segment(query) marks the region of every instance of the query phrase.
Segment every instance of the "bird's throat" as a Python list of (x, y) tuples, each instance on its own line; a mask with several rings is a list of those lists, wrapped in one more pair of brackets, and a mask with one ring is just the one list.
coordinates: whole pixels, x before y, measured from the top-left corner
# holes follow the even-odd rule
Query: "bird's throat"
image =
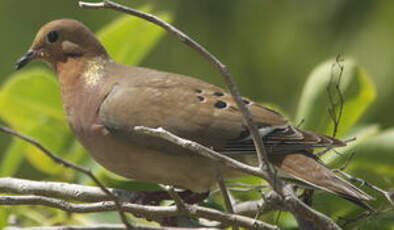
[(55, 68), (59, 78), (60, 84), (69, 86), (78, 87), (91, 88), (96, 87), (104, 76), (104, 67), (109, 61), (108, 59), (100, 56), (95, 57), (91, 57), (87, 58), (83, 57), (79, 58), (70, 58), (65, 62), (57, 63)]
[[(83, 58), (71, 58), (65, 62), (57, 64), (56, 69), (59, 80), (64, 108), (68, 116), (74, 112), (72, 111), (82, 109), (78, 107), (84, 104), (90, 104), (90, 101), (96, 98), (96, 94), (100, 91), (99, 85), (101, 84), (105, 74), (104, 71), (104, 67), (110, 60), (100, 57), (87, 58), (81, 57)], [(75, 106), (76, 103), (79, 106)]]

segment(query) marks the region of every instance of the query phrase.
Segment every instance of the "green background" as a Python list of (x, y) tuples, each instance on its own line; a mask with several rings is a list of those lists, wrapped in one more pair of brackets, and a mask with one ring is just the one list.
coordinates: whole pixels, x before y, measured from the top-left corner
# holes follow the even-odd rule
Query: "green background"
[[(346, 99), (344, 120), (339, 133), (341, 137), (357, 136), (359, 141), (344, 152), (355, 152), (356, 156), (350, 167), (352, 173), (387, 189), (394, 187), (394, 145), (393, 117), (394, 79), (394, 42), (394, 1), (344, 1), (338, 0), (322, 1), (211, 0), (177, 0), (123, 1), (117, 2), (139, 8), (149, 3), (152, 12), (168, 19), (172, 18), (172, 23), (202, 44), (226, 64), (236, 79), (242, 94), (254, 100), (275, 105), (295, 123), (305, 119), (304, 128), (330, 133), (330, 128), (327, 111), (326, 93), (322, 80), (330, 77), (333, 58), (339, 54), (343, 55), (346, 61), (344, 79)], [(224, 86), (222, 79), (215, 69), (192, 50), (167, 34), (159, 38), (158, 32), (150, 31), (153, 25), (140, 26), (141, 20), (131, 23), (134, 29), (127, 33), (112, 24), (107, 26), (120, 15), (109, 10), (90, 10), (78, 8), (76, 0), (0, 0), (0, 26), (1, 32), (0, 80), (2, 87), (0, 94), (0, 116), (3, 122), (38, 139), (66, 158), (94, 168), (103, 180), (115, 180), (87, 158), (83, 150), (73, 138), (64, 121), (59, 102), (55, 79), (44, 64), (37, 62), (31, 64), (10, 80), (9, 76), (15, 73), (14, 62), (26, 52), (39, 27), (51, 20), (65, 17), (78, 19), (95, 31), (101, 31), (101, 38), (117, 61), (195, 76), (220, 86)], [(66, 181), (90, 184), (87, 179), (55, 165), (34, 149), (0, 134), (0, 176), (16, 176), (30, 179)], [(112, 214), (88, 215), (78, 215), (70, 220), (61, 212), (43, 209), (32, 211), (27, 207), (4, 211), (0, 206), (0, 225), (4, 226), (10, 214), (19, 214), (26, 225), (36, 225), (44, 220), (47, 225), (59, 223), (86, 223), (110, 219)], [(335, 218), (361, 212), (356, 207), (329, 195), (318, 194), (317, 208)], [(362, 229), (394, 229), (392, 210), (389, 214), (359, 222), (355, 226)], [(324, 160), (338, 166), (345, 160), (333, 154), (328, 154)], [(294, 220), (283, 214), (279, 225), (294, 229)], [(132, 184), (131, 189), (143, 188), (156, 189), (154, 185)], [(387, 207), (386, 202), (380, 196), (374, 207)], [(117, 47), (128, 51), (126, 56), (115, 52)], [(250, 199), (254, 195), (240, 195), (240, 199)], [(267, 216), (273, 222), (277, 217)], [(214, 197), (211, 202), (220, 202)], [(105, 31), (99, 30), (106, 26)]]

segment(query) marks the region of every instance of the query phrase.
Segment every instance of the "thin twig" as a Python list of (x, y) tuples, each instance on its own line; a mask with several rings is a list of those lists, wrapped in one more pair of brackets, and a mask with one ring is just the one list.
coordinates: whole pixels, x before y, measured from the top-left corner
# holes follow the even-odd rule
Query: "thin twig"
[[(101, 224), (103, 225), (83, 226), (51, 226), (29, 227), (25, 227), (27, 228), (13, 226), (4, 228), (3, 230), (124, 230), (126, 229), (124, 225), (110, 224)], [(190, 228), (172, 227), (159, 227), (155, 226), (139, 225), (136, 224), (133, 226), (134, 230), (190, 230)], [(216, 230), (216, 228), (211, 228), (205, 227), (207, 228), (193, 228), (193, 230)]]
[[(195, 205), (190, 205), (185, 203), (186, 208), (182, 210), (174, 206), (158, 206), (142, 205), (127, 203), (122, 203), (122, 209), (126, 212), (144, 216), (149, 218), (154, 217), (182, 216), (197, 217), (220, 222), (227, 225), (232, 225), (237, 224), (248, 229), (271, 230), (277, 230), (277, 227), (260, 221), (257, 221), (252, 218), (247, 217), (235, 214), (229, 214), (216, 210)], [(0, 205), (41, 205), (75, 213), (82, 213), (101, 212), (116, 211), (117, 207), (113, 201), (100, 202), (84, 204), (78, 203), (73, 203), (63, 200), (41, 196), (35, 196), (29, 195), (25, 196), (8, 196), (4, 195), (0, 197)]]
[(365, 186), (364, 185), (370, 188), (383, 194), (388, 201), (394, 206), (394, 203), (391, 197), (391, 196), (390, 192), (387, 191), (360, 178), (356, 177), (353, 176), (339, 169), (335, 169), (331, 171), (341, 174), (353, 182), (360, 183), (361, 186)]
[[(187, 140), (177, 136), (161, 128), (154, 129), (141, 126), (137, 126), (133, 128), (136, 133), (158, 137), (166, 140), (193, 152), (209, 158), (216, 162), (219, 162), (229, 167), (244, 173), (264, 178), (266, 172), (257, 167), (253, 167), (214, 151), (213, 150), (198, 143)], [(289, 186), (284, 186), (283, 192), (285, 200), (282, 203), (285, 209), (291, 212), (314, 222), (319, 227), (322, 229), (336, 230), (341, 229), (333, 220), (306, 205), (296, 197), (292, 190)]]
[[(326, 89), (328, 94), (330, 106), (329, 105), (328, 112), (333, 122), (333, 126), (332, 137), (336, 137), (340, 123), (343, 114), (344, 102), (344, 97), (342, 92), (340, 88), (341, 81), (343, 76), (344, 66), (341, 62), (343, 61), (342, 57), (339, 53), (336, 58), (335, 63), (332, 65), (330, 81), (329, 82)], [(339, 70), (337, 80), (335, 83), (335, 89), (338, 95), (338, 100), (340, 101), (335, 101), (334, 96), (331, 90), (331, 87), (333, 83), (335, 77), (335, 73), (334, 68), (338, 66)], [(338, 107), (337, 105), (339, 105), (339, 109)]]
[(216, 152), (210, 148), (207, 147), (195, 142), (179, 137), (167, 131), (160, 127), (155, 129), (142, 126), (137, 126), (133, 128), (135, 132), (142, 135), (147, 135), (161, 138), (166, 140), (193, 152), (206, 157), (214, 161), (225, 165), (226, 166), (244, 173), (256, 176), (263, 178), (267, 178), (266, 172), (261, 170), (257, 167), (254, 167), (236, 160), (225, 155)]
[[(387, 208), (373, 212), (366, 211), (361, 213), (355, 217), (351, 218), (339, 218), (339, 220), (341, 223), (342, 221), (341, 226), (347, 229), (353, 229), (348, 227), (350, 226), (348, 225), (354, 224), (359, 221), (365, 219), (372, 218), (376, 218), (377, 216), (381, 216), (393, 213), (394, 210), (393, 207), (389, 207), (391, 208)], [(353, 228), (356, 229), (358, 228)], [(367, 219), (366, 221), (368, 221)], [(375, 219), (374, 221), (376, 221)]]
[[(221, 170), (221, 167), (218, 165), (216, 168), (216, 177), (219, 189), (220, 189), (222, 196), (224, 200), (225, 205), (228, 213), (233, 214), (234, 212), (233, 206), (233, 202), (231, 198), (231, 195), (228, 190), (225, 184)], [(239, 226), (237, 225), (233, 225), (232, 228), (234, 230), (238, 230), (239, 228)]]
[(174, 201), (176, 205), (177, 208), (182, 211), (186, 211), (186, 205), (185, 203), (175, 190), (173, 186), (164, 186), (164, 188), (169, 194)]
[[(109, 201), (112, 199), (104, 193), (100, 188), (92, 186), (74, 184), (57, 182), (35, 181), (16, 178), (0, 178), (0, 193), (18, 194), (27, 195), (35, 195), (39, 197), (44, 196), (50, 198), (54, 198), (71, 201), (86, 202), (98, 202)], [(253, 217), (257, 211), (257, 206), (262, 209), (265, 213), (275, 208), (277, 209), (284, 208), (280, 206), (281, 200), (275, 192), (269, 191), (265, 196), (264, 194), (265, 200), (243, 202), (239, 203), (234, 206), (235, 213)], [(117, 194), (122, 200), (126, 200), (129, 202), (124, 204), (126, 205), (130, 203), (135, 203), (134, 201), (140, 197), (140, 193), (127, 191), (125, 190), (108, 188), (110, 191)], [(136, 205), (134, 209), (138, 209), (140, 206)], [(151, 214), (153, 214), (158, 209), (154, 209)], [(143, 211), (136, 212), (141, 214)], [(145, 208), (150, 206), (141, 206)], [(169, 216), (173, 214), (168, 213)]]
[[(23, 179), (7, 177), (3, 177), (5, 178), (0, 178), (0, 193), (26, 194), (50, 197), (57, 198), (74, 201), (91, 202), (110, 201), (111, 197), (106, 194), (101, 188), (94, 186), (80, 185), (61, 182), (35, 181)], [(108, 190), (115, 194), (122, 200), (133, 203), (137, 203), (143, 194), (143, 192), (132, 192), (124, 190), (118, 189), (108, 188)]]
[[(328, 152), (332, 150), (335, 150), (335, 145), (334, 147), (330, 146), (327, 147), (320, 151), (313, 154), (316, 155), (318, 157), (319, 157)], [(355, 137), (351, 137), (353, 138), (350, 138), (342, 140), (341, 141), (346, 144), (350, 143), (358, 139)]]
[(104, 186), (92, 172), (88, 169), (82, 167), (66, 160), (59, 157), (33, 138), (29, 137), (7, 127), (0, 125), (0, 131), (7, 134), (12, 135), (29, 143), (33, 145), (45, 154), (45, 155), (58, 164), (62, 165), (65, 167), (73, 169), (86, 175), (94, 181), (101, 189), (105, 193), (114, 201), (118, 209), (118, 212), (123, 223), (129, 230), (133, 229), (132, 225), (131, 225), (127, 219), (127, 217), (123, 211), (122, 212), (122, 207), (121, 203), (116, 195), (115, 195)]
[[(226, 165), (233, 168), (255, 176), (264, 177), (264, 172), (258, 168), (255, 168), (218, 153), (217, 153), (206, 147), (194, 142), (180, 138), (162, 129), (152, 129), (144, 127), (136, 127), (136, 131), (152, 135), (156, 135), (162, 138), (170, 141), (192, 151), (211, 158), (211, 159), (222, 162)], [(185, 215), (187, 216), (204, 218), (214, 220), (231, 225), (236, 224), (251, 229), (276, 229), (278, 228), (260, 221), (237, 215), (226, 214), (219, 211), (192, 205), (185, 204), (187, 208), (185, 213), (175, 213), (178, 215)], [(286, 202), (283, 208), (290, 211), (299, 213), (309, 219), (313, 220), (324, 229), (340, 229), (331, 219), (302, 204), (294, 195), (291, 190), (284, 189), (287, 202)], [(149, 207), (142, 205), (135, 205), (127, 203), (122, 203), (122, 209), (136, 214), (160, 216), (160, 212), (166, 207)], [(90, 205), (91, 210), (95, 210), (109, 211), (106, 209), (112, 207), (112, 210), (116, 210), (117, 206), (108, 202), (97, 204), (83, 204), (86, 205)], [(48, 206), (52, 207), (60, 202), (55, 202), (55, 204), (49, 204)], [(168, 210), (166, 210), (164, 215), (169, 216)], [(8, 198), (4, 204), (10, 204)], [(174, 212), (179, 211), (179, 209), (175, 207)], [(21, 204), (30, 204), (27, 202), (22, 202)], [(59, 203), (63, 204), (64, 200)], [(33, 200), (33, 204), (37, 204)], [(58, 208), (62, 209), (63, 206)]]

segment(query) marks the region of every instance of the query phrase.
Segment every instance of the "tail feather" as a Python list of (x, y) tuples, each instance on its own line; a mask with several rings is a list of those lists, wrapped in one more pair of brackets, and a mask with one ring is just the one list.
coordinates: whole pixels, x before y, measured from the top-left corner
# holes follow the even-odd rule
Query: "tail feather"
[(309, 155), (302, 153), (295, 153), (293, 154), (289, 154), (285, 156), (281, 155), (276, 156), (277, 159), (272, 159), (274, 164), (278, 167), (281, 172), (291, 178), (301, 182), (309, 187), (326, 191), (335, 194), (356, 204), (366, 209), (371, 210), (371, 207), (366, 204), (365, 201), (372, 200), (373, 198), (349, 182), (338, 176), (329, 169), (314, 159)]

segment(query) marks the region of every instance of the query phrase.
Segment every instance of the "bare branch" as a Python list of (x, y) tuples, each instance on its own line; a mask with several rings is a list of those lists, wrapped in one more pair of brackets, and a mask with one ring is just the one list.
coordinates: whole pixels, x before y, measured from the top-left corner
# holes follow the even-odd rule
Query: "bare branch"
[(367, 219), (371, 219), (375, 221), (376, 221), (376, 217), (380, 216), (381, 217), (385, 215), (390, 215), (390, 213), (393, 213), (394, 209), (393, 207), (389, 207), (384, 209), (378, 210), (374, 212), (364, 211), (366, 212), (361, 213), (355, 217), (351, 218), (339, 218), (340, 222), (341, 222), (341, 226), (347, 229), (357, 229), (355, 228), (351, 228), (350, 225), (354, 225), (357, 221), (365, 220), (366, 222), (371, 221)]
[(137, 126), (133, 128), (135, 132), (140, 134), (152, 136), (161, 138), (180, 146), (193, 152), (201, 155), (205, 157), (209, 158), (214, 161), (222, 164), (233, 169), (252, 175), (260, 177), (267, 179), (267, 175), (265, 171), (259, 170), (259, 168), (248, 165), (222, 154), (218, 153), (211, 149), (198, 143), (179, 137), (159, 127), (159, 128), (155, 129), (142, 126)]
[[(237, 161), (233, 159), (217, 153), (206, 147), (194, 142), (180, 138), (162, 129), (153, 129), (142, 127), (136, 127), (136, 131), (150, 135), (156, 135), (173, 142), (192, 151), (209, 157), (224, 164), (249, 174), (259, 176), (264, 178), (265, 174), (260, 168), (255, 168)], [(249, 218), (241, 216), (234, 223), (234, 216), (236, 215), (227, 214), (214, 210), (207, 210), (204, 208), (196, 206), (187, 205), (186, 210), (182, 210), (181, 215), (190, 216), (196, 216), (209, 219), (216, 218), (215, 221), (221, 221), (230, 225), (237, 224), (241, 226), (246, 226), (253, 229), (276, 229), (276, 227), (262, 222), (258, 222)], [(299, 213), (306, 218), (314, 220), (319, 226), (325, 226), (321, 229), (340, 229), (332, 220), (305, 205), (295, 197), (291, 190), (285, 189), (285, 196), (287, 201), (282, 204), (286, 205), (286, 209), (290, 211)], [(114, 203), (118, 211), (121, 210), (124, 216), (124, 210), (129, 210), (130, 204), (125, 205), (121, 203), (116, 204), (115, 200)], [(113, 199), (114, 194), (106, 188), (105, 188), (107, 192), (103, 191), (103, 192)], [(133, 209), (133, 213), (140, 214), (140, 209)], [(29, 138), (17, 133), (18, 137), (20, 135), (25, 138)], [(0, 125), (0, 131), (4, 129)], [(47, 151), (42, 145), (38, 145)], [(154, 215), (159, 215), (156, 211)], [(103, 204), (99, 207), (105, 207)]]
[[(71, 184), (67, 183), (51, 182), (42, 182), (13, 178), (0, 178), (0, 193), (26, 194), (39, 196), (43, 196), (51, 198), (58, 198), (68, 200), (83, 202), (95, 202), (110, 201), (111, 197), (107, 196), (101, 189), (93, 186)], [(257, 212), (263, 214), (273, 210), (279, 210), (284, 208), (280, 205), (281, 201), (280, 197), (274, 192), (271, 191), (266, 193), (263, 200), (250, 201), (239, 203), (234, 206), (235, 213), (245, 216), (254, 217)], [(123, 200), (132, 203), (139, 198), (140, 192), (131, 192), (124, 190), (108, 188), (111, 192), (115, 193)], [(94, 204), (90, 207), (93, 208)], [(153, 212), (157, 211), (156, 208)]]
[(383, 189), (360, 178), (356, 177), (353, 176), (339, 169), (334, 169), (333, 172), (336, 172), (347, 178), (353, 182), (360, 183), (362, 187), (364, 185), (378, 192), (382, 193), (392, 206), (394, 206), (394, 201), (392, 200), (390, 191), (387, 191)]
[[(329, 151), (334, 150), (334, 151), (336, 150), (332, 147), (331, 146), (327, 147), (320, 151), (313, 154), (316, 155), (318, 157), (319, 157), (328, 152)], [(341, 141), (346, 144), (349, 143), (350, 143), (356, 140), (357, 138), (355, 137), (351, 137), (353, 138), (350, 138), (342, 140)]]
[[(253, 167), (218, 153), (209, 148), (195, 142), (181, 138), (161, 128), (154, 129), (141, 126), (138, 126), (133, 129), (138, 133), (158, 137), (164, 139), (180, 146), (191, 151), (221, 163), (236, 170), (252, 175), (265, 178), (265, 173), (257, 167)], [(300, 217), (299, 218), (303, 217), (308, 220), (312, 221), (322, 229), (340, 229), (340, 227), (331, 219), (306, 205), (295, 196), (292, 190), (289, 186), (285, 186), (282, 191), (285, 198), (283, 204), (285, 209)]]
[[(13, 226), (9, 227), (7, 227), (3, 230), (124, 230), (126, 229), (124, 225), (106, 224), (106, 225), (84, 226), (50, 226), (32, 227), (28, 227), (26, 228)], [(133, 227), (134, 230), (190, 230), (190, 228), (170, 227), (159, 227), (153, 226), (139, 225), (135, 224)], [(207, 228), (193, 228), (193, 230), (214, 230), (217, 228), (211, 228), (205, 227)]]
[(269, 212), (275, 210), (281, 210), (285, 211), (286, 209), (281, 205), (282, 201), (278, 194), (272, 191), (263, 194), (263, 199), (259, 200), (242, 202), (235, 205), (234, 206), (234, 212), (241, 215), (252, 217), (256, 217), (257, 214), (261, 215)]
[[(227, 214), (213, 209), (201, 207), (194, 205), (185, 204), (185, 209), (181, 210), (174, 206), (156, 206), (142, 205), (127, 203), (122, 203), (122, 210), (130, 213), (147, 217), (156, 217), (179, 216), (199, 217), (220, 222), (226, 225), (232, 225), (237, 224), (245, 228), (250, 229), (273, 230), (277, 230), (278, 228), (272, 225), (259, 221), (254, 220), (253, 218), (232, 214)], [(113, 201), (98, 202), (85, 204), (73, 203), (58, 199), (39, 196), (0, 196), (0, 205), (40, 205), (60, 209), (68, 212), (79, 213), (102, 212), (117, 211), (117, 207)]]
[(176, 205), (177, 208), (181, 211), (187, 211), (186, 209), (186, 205), (184, 201), (182, 199), (175, 191), (174, 187), (172, 186), (164, 186), (165, 189), (169, 194), (174, 201)]
[[(49, 197), (58, 198), (69, 200), (78, 201), (89, 202), (108, 201), (112, 198), (105, 193), (99, 188), (94, 186), (79, 185), (67, 183), (55, 182), (41, 182), (22, 179), (12, 178), (0, 178), (0, 193), (30, 194)], [(116, 193), (121, 199), (129, 202), (133, 202), (140, 197), (140, 192), (131, 192), (124, 190), (107, 188), (113, 193)]]
[(132, 226), (128, 221), (126, 216), (121, 208), (121, 203), (116, 195), (115, 195), (105, 187), (91, 171), (73, 163), (59, 157), (55, 154), (45, 147), (40, 143), (32, 138), (24, 135), (16, 131), (6, 127), (0, 125), (0, 131), (7, 134), (12, 135), (29, 143), (33, 145), (44, 153), (48, 157), (55, 162), (65, 167), (73, 169), (86, 175), (94, 181), (101, 189), (105, 193), (112, 198), (118, 208), (118, 212), (121, 220), (127, 228), (128, 230), (132, 230)]
[[(117, 209), (113, 201), (108, 201), (112, 199), (100, 189), (96, 187), (54, 182), (41, 182), (12, 178), (0, 178), (0, 192), (8, 193), (29, 194), (30, 192), (36, 196), (0, 196), (0, 205), (42, 205), (70, 212), (82, 213), (99, 212), (116, 211)], [(180, 210), (175, 207), (141, 205), (123, 202), (122, 209), (126, 212), (150, 218), (158, 217), (177, 216), (183, 215), (193, 217), (198, 217), (221, 222), (226, 225), (239, 224), (244, 227), (253, 229), (256, 223), (255, 229), (277, 229), (274, 227), (263, 223), (259, 221), (255, 223), (254, 219), (245, 217), (240, 215), (229, 215), (215, 210), (192, 205), (185, 204), (187, 210)], [(135, 198), (136, 192), (129, 192), (125, 190), (117, 190), (108, 188), (110, 191), (120, 195), (123, 199)], [(96, 203), (74, 203), (62, 200), (64, 199), (88, 202), (94, 202)], [(260, 226), (268, 226), (262, 228)], [(96, 202), (97, 201), (105, 201), (103, 202)]]
[[(335, 62), (332, 66), (331, 75), (330, 80), (326, 88), (329, 99), (330, 107), (329, 105), (328, 112), (333, 122), (333, 126), (332, 137), (336, 137), (340, 123), (343, 114), (344, 104), (344, 96), (340, 88), (340, 86), (343, 74), (344, 69), (344, 65), (342, 63), (343, 60), (341, 55), (339, 54), (336, 58)], [(339, 71), (338, 76), (335, 82), (334, 83), (335, 73), (334, 69), (335, 67), (339, 67)], [(334, 92), (332, 92), (331, 88), (333, 83), (335, 88), (334, 88), (337, 93), (338, 97), (338, 101), (334, 97)]]
[[(233, 204), (231, 197), (231, 195), (228, 190), (225, 184), (221, 170), (221, 168), (222, 167), (218, 166), (216, 168), (216, 175), (218, 186), (222, 194), (226, 208), (228, 213), (232, 214), (234, 213)], [(233, 230), (238, 230), (240, 226), (234, 225), (232, 227)]]

